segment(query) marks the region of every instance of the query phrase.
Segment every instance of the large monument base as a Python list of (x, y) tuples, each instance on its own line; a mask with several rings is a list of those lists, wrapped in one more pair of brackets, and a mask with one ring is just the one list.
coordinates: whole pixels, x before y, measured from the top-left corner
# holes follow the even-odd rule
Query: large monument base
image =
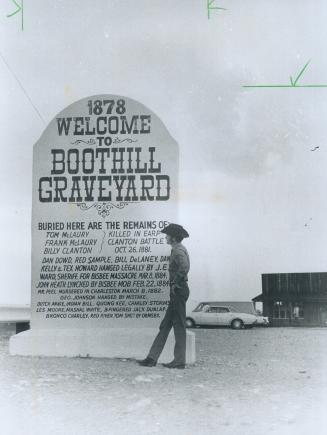
[[(10, 342), (10, 355), (35, 356), (55, 356), (80, 357), (134, 358), (141, 359), (145, 358), (155, 337), (158, 332), (158, 328), (91, 328), (87, 329), (41, 329), (25, 331), (11, 337)], [(194, 363), (196, 359), (195, 350), (195, 335), (192, 331), (187, 331), (187, 342), (186, 363), (190, 364)], [(173, 359), (174, 339), (173, 331), (171, 331), (159, 362), (164, 363), (169, 362)]]

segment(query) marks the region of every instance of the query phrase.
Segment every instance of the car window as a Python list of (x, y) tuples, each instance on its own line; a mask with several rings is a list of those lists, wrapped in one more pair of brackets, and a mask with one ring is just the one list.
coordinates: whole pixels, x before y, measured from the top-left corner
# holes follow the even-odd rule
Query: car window
[(228, 308), (224, 307), (217, 307), (218, 311), (216, 312), (223, 313), (228, 313), (230, 310)]
[(213, 313), (217, 313), (218, 307), (210, 307), (208, 311), (208, 312)]
[(231, 311), (226, 307), (220, 307), (214, 306), (210, 306), (210, 307), (207, 312), (214, 313), (227, 313)]

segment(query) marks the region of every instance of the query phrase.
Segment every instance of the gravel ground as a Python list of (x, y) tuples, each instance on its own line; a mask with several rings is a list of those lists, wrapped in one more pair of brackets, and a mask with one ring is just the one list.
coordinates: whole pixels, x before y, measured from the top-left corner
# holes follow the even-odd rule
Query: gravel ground
[(154, 368), (139, 367), (134, 360), (112, 360), (96, 358), (78, 358), (12, 357), (8, 355), (8, 337), (0, 336), (0, 435), (43, 435), (162, 434), (178, 435), (201, 434), (244, 435), (327, 434), (327, 366), (327, 329), (317, 328), (255, 328), (251, 330), (236, 331), (227, 329), (195, 329), (197, 348), (197, 363), (182, 370), (171, 370), (158, 366)]

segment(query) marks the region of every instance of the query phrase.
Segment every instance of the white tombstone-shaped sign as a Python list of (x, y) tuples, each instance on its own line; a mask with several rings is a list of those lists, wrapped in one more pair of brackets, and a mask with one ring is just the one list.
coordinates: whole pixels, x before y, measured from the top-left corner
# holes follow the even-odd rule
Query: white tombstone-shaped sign
[[(113, 95), (98, 95), (80, 100), (66, 108), (54, 118), (33, 148), (32, 277), (31, 330), (12, 337), (10, 347), (11, 354), (72, 356), (81, 355), (119, 357), (141, 357), (145, 355), (167, 306), (169, 298), (168, 262), (170, 250), (161, 231), (169, 222), (177, 222), (178, 165), (178, 146), (158, 117), (140, 103), (125, 97)], [(194, 336), (189, 333), (187, 358), (189, 362), (194, 360)], [(171, 342), (162, 358), (171, 360)]]

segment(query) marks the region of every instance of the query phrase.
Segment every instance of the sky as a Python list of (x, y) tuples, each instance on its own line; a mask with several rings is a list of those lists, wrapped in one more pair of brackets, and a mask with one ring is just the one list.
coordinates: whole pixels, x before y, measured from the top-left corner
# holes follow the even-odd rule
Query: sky
[(322, 0), (316, 0), (315, 4), (302, 0), (217, 0), (214, 4), (227, 10), (212, 10), (208, 19), (206, 0), (70, 0), (24, 0), (23, 28), (21, 13), (8, 17), (16, 8), (12, 0), (2, 0), (0, 10), (0, 111), (1, 117), (0, 142), (0, 192), (1, 277), (0, 304), (30, 303), (32, 158), (33, 145), (56, 114), (75, 101), (96, 94), (116, 94), (136, 99), (157, 114), (178, 143), (180, 152), (179, 220), (192, 236), (185, 242), (191, 257), (190, 287), (192, 300), (248, 300), (261, 293), (261, 274), (279, 272), (325, 272), (326, 218), (327, 207), (325, 197), (327, 152), (326, 143), (327, 87), (245, 88), (244, 85), (286, 85), (295, 80), (305, 65), (310, 62), (296, 84), (327, 84), (327, 60), (325, 54), (327, 4)]

